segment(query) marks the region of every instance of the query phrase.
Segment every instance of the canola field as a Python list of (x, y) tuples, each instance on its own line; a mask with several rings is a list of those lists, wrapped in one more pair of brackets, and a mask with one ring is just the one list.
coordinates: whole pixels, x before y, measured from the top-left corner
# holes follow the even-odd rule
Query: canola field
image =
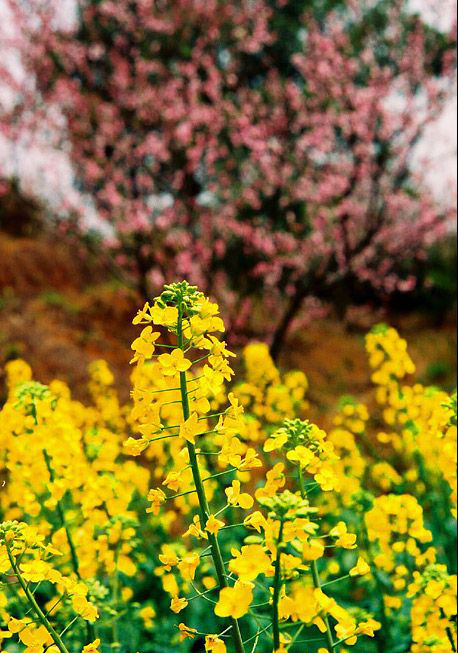
[(306, 371), (278, 371), (263, 343), (248, 344), (235, 376), (231, 366), (237, 361), (224, 343), (224, 325), (215, 304), (185, 282), (165, 286), (163, 293), (133, 318), (139, 333), (132, 345), (131, 399), (126, 406), (119, 400), (110, 368), (102, 359), (90, 365), (90, 405), (73, 400), (70, 388), (57, 379), (45, 387), (24, 360), (7, 363), (8, 398), (0, 412), (0, 513), (0, 645), (4, 653), (226, 653), (456, 653), (456, 396), (415, 382), (415, 367), (405, 342), (394, 329), (382, 324), (367, 333), (366, 346), (374, 399), (366, 405), (350, 394), (336, 400), (332, 429), (309, 422)]

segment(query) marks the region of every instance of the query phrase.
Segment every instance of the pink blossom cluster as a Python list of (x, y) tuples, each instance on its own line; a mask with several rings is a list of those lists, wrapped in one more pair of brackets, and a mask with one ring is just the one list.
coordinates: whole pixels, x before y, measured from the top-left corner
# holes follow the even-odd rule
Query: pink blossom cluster
[[(381, 293), (412, 289), (416, 279), (399, 274), (399, 261), (424, 257), (428, 247), (446, 232), (450, 215), (439, 209), (421, 179), (415, 179), (409, 170), (412, 151), (425, 127), (438, 115), (450, 89), (454, 66), (453, 56), (446, 51), (437, 74), (432, 74), (433, 58), (422, 21), (412, 16), (406, 31), (406, 0), (392, 0), (384, 32), (369, 29), (357, 48), (351, 39), (351, 27), (363, 21), (370, 3), (348, 3), (345, 11), (333, 13), (319, 23), (308, 13), (302, 19), (303, 47), (292, 55), (288, 75), (277, 65), (274, 46), (279, 43), (272, 16), (289, 2), (272, 3), (265, 0), (80, 0), (80, 19), (72, 29), (56, 29), (52, 3), (36, 0), (25, 9), (20, 0), (7, 0), (28, 41), (23, 53), (24, 64), (37, 84), (27, 84), (23, 96), (26, 119), (57, 105), (65, 118), (64, 138), (81, 188), (93, 198), (99, 217), (111, 225), (105, 244), (117, 263), (134, 276), (145, 294), (178, 277), (188, 278), (227, 305), (234, 331), (246, 331), (256, 294), (264, 299), (267, 314), (277, 317), (285, 310), (283, 322), (296, 318), (308, 297), (328, 298), (348, 280), (369, 285)], [(272, 329), (283, 327), (267, 319)]]

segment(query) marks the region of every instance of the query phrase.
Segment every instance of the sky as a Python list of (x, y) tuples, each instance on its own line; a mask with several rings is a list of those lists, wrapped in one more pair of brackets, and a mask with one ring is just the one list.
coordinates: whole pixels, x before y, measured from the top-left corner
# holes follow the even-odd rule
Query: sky
[[(442, 114), (436, 122), (429, 126), (417, 148), (415, 162), (419, 169), (422, 169), (425, 156), (430, 162), (430, 168), (425, 176), (435, 195), (441, 201), (455, 203), (457, 183), (457, 123), (456, 119), (457, 111), (457, 96), (455, 87), (455, 93), (446, 105)], [(410, 0), (412, 11), (421, 13), (425, 19), (434, 26), (444, 30), (450, 28), (450, 17), (454, 15), (455, 0), (443, 0), (440, 4), (427, 0)]]
[[(82, 199), (74, 187), (72, 168), (67, 153), (49, 146), (49, 134), (34, 134), (35, 144), (31, 146), (28, 142), (13, 142), (0, 133), (0, 175), (18, 175), (25, 188), (42, 197), (51, 206), (61, 206), (63, 199), (68, 206), (80, 206), (84, 202), (86, 219), (89, 225), (98, 225), (97, 216), (89, 200)], [(457, 156), (457, 129), (456, 118), (457, 101), (455, 92), (437, 121), (429, 126), (417, 147), (414, 157), (414, 167), (424, 174), (425, 181), (430, 187), (439, 202), (446, 204), (455, 203), (456, 198), (457, 178), (456, 160)], [(444, 0), (440, 3), (441, 11), (437, 12), (431, 7), (435, 0), (410, 0), (412, 10), (421, 12), (426, 20), (434, 25), (445, 29), (452, 13), (448, 9), (448, 5), (452, 6), (454, 0)], [(59, 0), (59, 25), (71, 26), (75, 16), (75, 0)], [(0, 50), (2, 50), (2, 35), (14, 33), (14, 25), (8, 14), (5, 0), (0, 0)], [(3, 48), (2, 57), (7, 56), (15, 73), (20, 75), (21, 71), (12, 52), (6, 53)], [(0, 88), (0, 102), (8, 102), (10, 98)]]

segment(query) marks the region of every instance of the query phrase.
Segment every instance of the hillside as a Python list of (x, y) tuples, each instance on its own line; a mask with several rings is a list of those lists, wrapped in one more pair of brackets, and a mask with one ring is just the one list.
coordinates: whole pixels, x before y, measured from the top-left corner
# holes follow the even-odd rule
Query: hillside
[[(32, 365), (37, 379), (46, 382), (58, 377), (68, 382), (78, 397), (86, 397), (87, 363), (98, 358), (105, 358), (114, 370), (119, 390), (124, 398), (129, 395), (129, 347), (136, 331), (130, 321), (140, 302), (135, 293), (114, 280), (98, 263), (86, 257), (83, 251), (49, 234), (19, 237), (0, 232), (0, 369), (10, 358), (23, 357)], [(345, 393), (364, 394), (369, 388), (363, 337), (370, 324), (382, 319), (395, 325), (407, 339), (421, 379), (425, 383), (439, 383), (450, 388), (454, 385), (456, 340), (453, 316), (437, 329), (425, 315), (388, 316), (381, 314), (365, 317), (364, 324), (354, 325), (349, 329), (331, 318), (311, 325), (306, 331), (291, 338), (281, 358), (281, 364), (288, 368), (302, 368), (310, 379), (310, 394), (317, 406), (324, 410), (333, 403), (333, 398)]]

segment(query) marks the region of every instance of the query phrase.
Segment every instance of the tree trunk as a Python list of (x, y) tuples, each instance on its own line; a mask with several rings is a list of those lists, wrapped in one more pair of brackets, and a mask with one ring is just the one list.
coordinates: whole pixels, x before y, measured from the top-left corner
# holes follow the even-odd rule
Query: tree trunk
[(139, 246), (134, 253), (137, 265), (137, 289), (143, 301), (146, 302), (151, 300), (150, 294), (150, 290), (148, 280), (148, 274), (150, 271), (151, 267), (149, 264), (141, 254)]
[(146, 275), (140, 272), (137, 286), (139, 294), (144, 302), (150, 301), (150, 295), (147, 280)]
[(283, 347), (288, 330), (291, 323), (299, 311), (306, 295), (306, 291), (301, 283), (297, 288), (295, 293), (291, 298), (288, 307), (285, 312), (274, 333), (270, 349), (270, 353), (274, 361), (277, 362), (280, 353)]

